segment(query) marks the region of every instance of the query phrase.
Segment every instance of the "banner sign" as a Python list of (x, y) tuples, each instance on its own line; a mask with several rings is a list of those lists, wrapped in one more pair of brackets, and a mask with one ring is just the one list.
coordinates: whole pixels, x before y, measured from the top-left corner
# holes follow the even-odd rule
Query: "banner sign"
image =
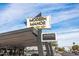
[(36, 28), (37, 29), (38, 29), (50, 28), (50, 23), (51, 17), (49, 16), (44, 16), (42, 17), (43, 16), (39, 17), (31, 18), (27, 19), (27, 28), (32, 27)]
[(42, 43), (43, 42), (50, 42), (56, 40), (55, 35), (55, 33), (46, 33), (44, 34), (45, 33), (41, 34)]

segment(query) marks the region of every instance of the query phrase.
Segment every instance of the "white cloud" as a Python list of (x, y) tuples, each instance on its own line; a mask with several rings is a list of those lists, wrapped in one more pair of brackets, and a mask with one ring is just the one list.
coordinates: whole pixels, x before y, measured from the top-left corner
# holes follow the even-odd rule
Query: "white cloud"
[(71, 39), (79, 39), (79, 32), (71, 32), (71, 33), (59, 34), (57, 36), (57, 40), (59, 40), (64, 39), (62, 40), (66, 39), (68, 40)]
[(5, 29), (7, 30), (4, 29), (0, 31), (0, 33), (3, 33), (12, 31), (22, 29), (26, 28), (27, 27), (23, 25), (25, 24), (20, 24), (22, 25), (18, 25), (8, 28)]
[(69, 30), (67, 31), (62, 33), (58, 33), (56, 34), (56, 38), (58, 42), (59, 46), (70, 46), (74, 43), (72, 42), (77, 42), (75, 43), (79, 44), (79, 29), (71, 29), (73, 30)]
[(73, 10), (75, 9), (68, 11), (64, 11), (60, 13), (59, 13), (53, 17), (52, 15), (52, 24), (57, 23), (58, 23), (65, 20), (69, 20), (76, 17), (79, 17), (79, 10), (77, 9)]
[[(8, 8), (5, 10), (4, 9), (4, 13), (3, 11), (1, 15), (0, 16), (0, 20), (1, 18), (0, 22), (0, 26), (6, 23), (18, 20), (18, 22), (20, 18), (24, 16), (25, 16), (26, 13), (33, 12), (33, 7), (36, 5), (32, 4), (10, 4)], [(29, 15), (28, 13), (26, 16)]]

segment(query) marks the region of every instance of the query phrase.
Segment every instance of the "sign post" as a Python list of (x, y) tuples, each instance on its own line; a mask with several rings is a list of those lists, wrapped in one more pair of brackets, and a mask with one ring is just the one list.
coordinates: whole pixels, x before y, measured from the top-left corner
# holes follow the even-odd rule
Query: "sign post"
[(46, 56), (50, 56), (51, 54), (49, 48), (49, 43), (47, 42), (45, 42), (46, 52)]
[(52, 47), (51, 42), (47, 43), (49, 44), (50, 51), (50, 55), (53, 56), (54, 56), (54, 53)]
[(37, 30), (37, 34), (35, 31), (33, 31), (34, 33), (37, 37), (37, 44), (39, 56), (44, 56), (43, 52), (43, 48), (41, 40), (41, 35), (42, 29), (40, 29), (46, 26), (44, 25), (46, 20), (46, 18), (44, 18), (40, 15), (42, 14), (40, 12), (36, 17), (27, 19), (27, 27), (32, 27), (36, 29)]
[(38, 29), (38, 35), (37, 40), (38, 48), (39, 56), (43, 56), (44, 55), (43, 52), (43, 48), (41, 40), (41, 29)]
[(43, 52), (43, 48), (41, 39), (42, 29), (49, 28), (50, 28), (50, 18), (52, 17), (48, 16), (42, 16), (40, 12), (36, 17), (27, 19), (27, 29), (28, 27), (32, 27), (36, 29), (37, 29), (38, 32), (37, 35), (38, 33), (37, 38), (37, 42), (38, 48), (39, 56), (43, 56), (44, 55)]
[(54, 55), (51, 43), (53, 41), (57, 38), (55, 38), (55, 33), (49, 33), (51, 34), (45, 33), (43, 33), (41, 39), (42, 37), (42, 42), (45, 42), (45, 44), (47, 52), (47, 56), (53, 56)]
[[(44, 55), (43, 52), (43, 48), (41, 40), (41, 36), (42, 30), (38, 28), (36, 29), (38, 29), (38, 33), (37, 40), (38, 50), (39, 56), (43, 56)], [(37, 17), (41, 17), (42, 16), (40, 12), (36, 17), (37, 19)], [(41, 19), (40, 18), (40, 20), (41, 20)]]

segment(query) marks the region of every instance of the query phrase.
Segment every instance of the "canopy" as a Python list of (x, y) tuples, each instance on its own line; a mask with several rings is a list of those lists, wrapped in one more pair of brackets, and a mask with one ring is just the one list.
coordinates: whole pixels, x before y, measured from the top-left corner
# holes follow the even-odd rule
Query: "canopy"
[[(37, 45), (36, 42), (36, 35), (34, 35), (35, 30), (36, 31), (35, 29), (31, 28), (24, 28), (26, 29), (22, 29), (18, 30), (5, 33), (0, 34), (0, 47), (19, 47), (20, 49), (20, 47), (33, 46)], [(34, 32), (32, 31), (34, 30)]]

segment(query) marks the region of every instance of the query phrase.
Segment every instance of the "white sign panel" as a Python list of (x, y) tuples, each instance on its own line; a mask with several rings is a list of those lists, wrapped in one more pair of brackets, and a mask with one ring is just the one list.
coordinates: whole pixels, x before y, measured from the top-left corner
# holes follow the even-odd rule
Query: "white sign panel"
[(32, 27), (39, 29), (50, 28), (51, 27), (50, 24), (51, 26), (50, 22), (51, 18), (50, 16), (44, 16), (42, 17), (43, 16), (39, 17), (31, 18), (27, 19), (27, 28)]

